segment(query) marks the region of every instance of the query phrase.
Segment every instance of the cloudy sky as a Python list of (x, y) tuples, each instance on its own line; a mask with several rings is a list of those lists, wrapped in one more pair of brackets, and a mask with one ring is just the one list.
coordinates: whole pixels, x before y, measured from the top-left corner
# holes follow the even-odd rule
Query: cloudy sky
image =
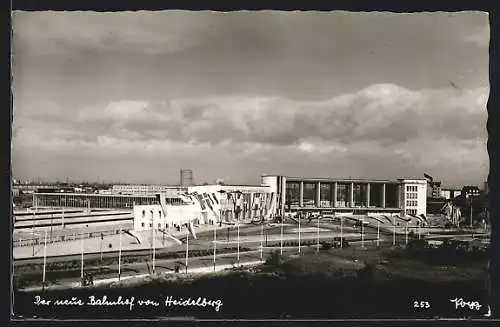
[(19, 178), (61, 179), (103, 181), (178, 183), (180, 167), (193, 169), (196, 182), (211, 182), (220, 177), (228, 182), (259, 183), (261, 173), (272, 173), (299, 176), (377, 178), (422, 177), (424, 171), (451, 186), (467, 183), (481, 184), (488, 174), (487, 136), (488, 60), (489, 27), (487, 14), (478, 12), (404, 14), (328, 12), (243, 12), (227, 13), (167, 11), (163, 12), (98, 13), (84, 12), (14, 12), (13, 17), (13, 73), (14, 117), (12, 147), (13, 174)]

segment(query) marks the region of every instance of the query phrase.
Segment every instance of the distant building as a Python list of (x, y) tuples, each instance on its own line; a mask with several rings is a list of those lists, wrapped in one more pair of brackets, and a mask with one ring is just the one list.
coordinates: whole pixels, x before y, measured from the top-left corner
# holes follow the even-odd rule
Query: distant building
[(193, 179), (193, 171), (190, 169), (181, 169), (180, 174), (180, 185), (183, 186), (191, 186), (194, 184)]
[(447, 200), (453, 199), (460, 195), (462, 191), (460, 189), (443, 188), (440, 192), (440, 197), (441, 197)]
[(150, 195), (153, 196), (159, 193), (164, 193), (173, 195), (186, 190), (186, 187), (179, 186), (163, 185), (153, 185), (139, 184), (131, 185), (123, 184), (121, 185), (113, 185), (111, 190), (113, 194), (134, 195), (142, 195), (146, 196)]
[(478, 186), (474, 186), (468, 185), (470, 186), (464, 186), (462, 189), (461, 194), (465, 196), (467, 198), (472, 197), (476, 197), (480, 195), (481, 193), (481, 191), (479, 187)]

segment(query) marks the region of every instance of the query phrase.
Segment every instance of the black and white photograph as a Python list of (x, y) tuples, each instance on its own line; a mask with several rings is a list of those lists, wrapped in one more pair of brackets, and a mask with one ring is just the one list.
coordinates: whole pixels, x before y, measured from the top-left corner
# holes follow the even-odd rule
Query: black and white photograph
[(490, 92), (489, 71), (489, 13), (477, 11), (404, 13), (331, 11), (142, 11), (114, 12), (72, 11), (13, 11), (11, 54), (12, 76), (12, 281), (12, 316), (18, 319), (373, 319), (491, 318), (489, 263), (491, 226), (489, 214), (487, 104)]

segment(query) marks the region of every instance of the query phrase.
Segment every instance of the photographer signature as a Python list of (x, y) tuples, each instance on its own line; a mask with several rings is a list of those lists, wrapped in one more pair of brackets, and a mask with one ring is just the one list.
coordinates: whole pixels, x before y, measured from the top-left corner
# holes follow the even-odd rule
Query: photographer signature
[(450, 302), (455, 303), (455, 309), (457, 309), (467, 307), (472, 310), (476, 310), (479, 311), (482, 306), (479, 302), (475, 301), (466, 301), (462, 298), (454, 298), (456, 299), (451, 299)]

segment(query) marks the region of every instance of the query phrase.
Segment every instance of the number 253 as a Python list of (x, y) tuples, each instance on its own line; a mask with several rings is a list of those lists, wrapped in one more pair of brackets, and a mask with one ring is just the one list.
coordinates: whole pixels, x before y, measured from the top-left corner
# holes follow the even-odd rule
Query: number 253
[(425, 301), (414, 301), (413, 305), (415, 309), (416, 308), (430, 308), (430, 306), (429, 302)]

